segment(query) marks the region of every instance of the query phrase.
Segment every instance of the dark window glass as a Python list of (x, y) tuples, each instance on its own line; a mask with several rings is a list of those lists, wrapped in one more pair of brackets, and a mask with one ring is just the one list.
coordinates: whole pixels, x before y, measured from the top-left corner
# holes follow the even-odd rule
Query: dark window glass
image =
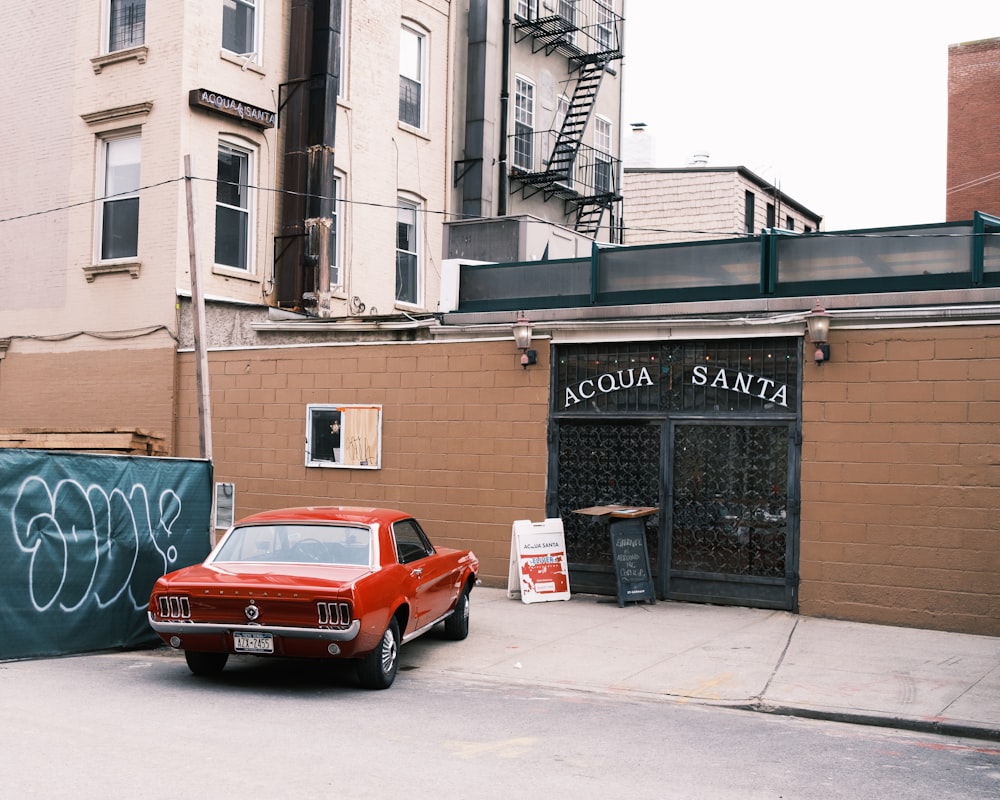
[(399, 107), (399, 120), (409, 125), (416, 127), (420, 127), (421, 87), (419, 83), (411, 79), (401, 75), (400, 80)]
[(109, 51), (112, 52), (142, 45), (144, 41), (145, 17), (145, 0), (111, 0), (110, 6)]
[(748, 190), (745, 194), (745, 232), (752, 235), (755, 230), (755, 199), (753, 193)]
[(240, 54), (249, 54), (255, 50), (254, 42), (255, 10), (256, 0), (223, 0), (223, 48), (229, 51)]
[(402, 520), (393, 524), (392, 528), (396, 545), (397, 557), (400, 563), (409, 563), (424, 558), (432, 553), (433, 549), (417, 523), (412, 520)]
[(139, 199), (137, 197), (105, 202), (103, 208), (102, 233), (102, 245), (101, 250), (103, 259), (112, 259), (137, 257)]

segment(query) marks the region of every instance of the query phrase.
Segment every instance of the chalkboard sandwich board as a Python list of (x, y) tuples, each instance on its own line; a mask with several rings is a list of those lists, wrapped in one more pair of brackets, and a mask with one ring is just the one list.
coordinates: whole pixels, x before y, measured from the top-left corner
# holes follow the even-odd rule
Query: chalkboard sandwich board
[(622, 608), (626, 602), (644, 601), (648, 600), (655, 605), (655, 594), (646, 541), (644, 523), (641, 518), (613, 517), (610, 526), (612, 553), (616, 576), (618, 604)]

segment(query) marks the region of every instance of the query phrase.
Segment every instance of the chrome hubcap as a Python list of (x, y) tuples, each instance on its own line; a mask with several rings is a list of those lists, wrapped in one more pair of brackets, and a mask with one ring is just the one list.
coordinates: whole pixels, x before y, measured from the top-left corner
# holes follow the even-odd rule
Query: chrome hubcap
[(384, 635), (382, 645), (382, 668), (384, 673), (388, 673), (392, 670), (397, 654), (397, 644), (391, 630), (387, 630)]

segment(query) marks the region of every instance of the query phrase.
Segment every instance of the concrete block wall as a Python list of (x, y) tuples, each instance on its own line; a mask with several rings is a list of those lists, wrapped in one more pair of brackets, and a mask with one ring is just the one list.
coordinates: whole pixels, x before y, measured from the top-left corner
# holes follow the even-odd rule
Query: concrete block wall
[[(236, 483), (236, 518), (261, 510), (299, 504), (381, 505), (406, 509), (419, 519), (437, 545), (474, 548), (482, 563), (482, 579), (494, 586), (506, 586), (512, 525), (516, 519), (544, 520), (547, 452), (548, 351), (543, 342), (535, 342), (540, 364), (523, 370), (512, 339), (495, 342), (378, 344), (214, 352), (209, 355), (215, 480)], [(306, 406), (310, 403), (382, 404), (382, 468), (377, 470), (305, 467)], [(182, 353), (179, 364), (180, 384), (178, 455), (196, 456), (198, 443), (194, 356)]]
[(162, 438), (169, 453), (172, 446), (173, 418), (175, 397), (174, 377), (176, 354), (172, 339), (165, 335), (137, 341), (128, 347), (63, 350), (57, 345), (51, 350), (16, 339), (0, 363), (0, 427), (60, 430), (100, 429), (142, 429)]
[(803, 614), (1000, 636), (1000, 349), (1000, 328), (964, 327), (831, 332), (832, 361), (820, 368), (806, 363), (803, 384), (803, 439), (801, 465), (800, 609)]

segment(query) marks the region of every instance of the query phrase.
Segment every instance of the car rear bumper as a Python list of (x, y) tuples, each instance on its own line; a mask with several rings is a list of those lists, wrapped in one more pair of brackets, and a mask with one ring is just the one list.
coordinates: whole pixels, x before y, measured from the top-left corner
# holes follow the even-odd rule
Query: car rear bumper
[(235, 631), (246, 632), (271, 633), (278, 637), (336, 642), (350, 641), (356, 638), (360, 630), (360, 620), (356, 619), (345, 629), (312, 628), (237, 624), (203, 623), (188, 621), (171, 620), (165, 621), (155, 619), (153, 615), (147, 612), (150, 627), (159, 635), (179, 635), (228, 634)]

